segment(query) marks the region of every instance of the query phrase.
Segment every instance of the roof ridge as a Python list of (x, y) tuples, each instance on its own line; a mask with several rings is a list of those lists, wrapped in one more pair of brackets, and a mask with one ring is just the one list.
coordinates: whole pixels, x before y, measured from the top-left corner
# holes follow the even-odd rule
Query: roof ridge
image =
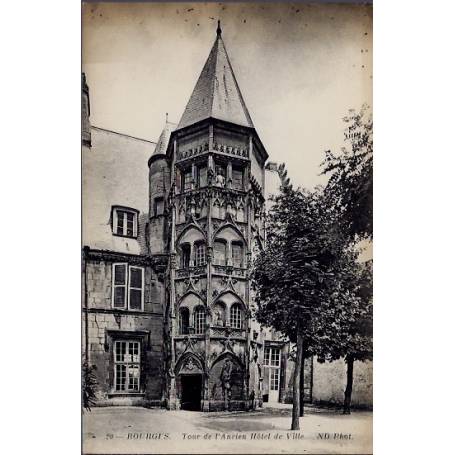
[(112, 130), (111, 130), (93, 125), (91, 125), (91, 128), (108, 132), (116, 134), (122, 136), (131, 138), (137, 140), (150, 143), (155, 145), (158, 143), (157, 142), (141, 138), (123, 133)]

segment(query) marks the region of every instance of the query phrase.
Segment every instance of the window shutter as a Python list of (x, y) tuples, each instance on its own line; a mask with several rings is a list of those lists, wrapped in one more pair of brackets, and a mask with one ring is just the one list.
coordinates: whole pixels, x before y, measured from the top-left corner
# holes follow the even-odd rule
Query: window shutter
[(127, 273), (127, 264), (113, 264), (113, 281), (112, 288), (113, 302), (112, 304), (114, 308), (126, 308), (126, 295)]
[(142, 310), (143, 306), (144, 286), (144, 268), (138, 267), (130, 266), (129, 271), (129, 309), (136, 310)]

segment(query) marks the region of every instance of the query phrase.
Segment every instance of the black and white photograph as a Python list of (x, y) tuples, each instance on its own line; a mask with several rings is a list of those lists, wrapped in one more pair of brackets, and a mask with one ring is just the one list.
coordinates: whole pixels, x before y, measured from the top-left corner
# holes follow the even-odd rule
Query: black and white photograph
[(372, 454), (373, 448), (373, 2), (351, 3), (295, 2), (142, 2), (82, 3), (82, 72), (81, 76), (82, 192), (81, 366), (82, 454), (213, 454), (217, 453)]

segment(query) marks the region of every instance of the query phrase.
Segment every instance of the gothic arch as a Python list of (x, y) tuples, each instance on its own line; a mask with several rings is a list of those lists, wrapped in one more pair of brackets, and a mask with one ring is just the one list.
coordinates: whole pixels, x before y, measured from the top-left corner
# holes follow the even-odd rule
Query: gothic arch
[[(205, 306), (205, 303), (203, 297), (195, 290), (191, 289), (187, 291), (178, 299), (177, 306), (178, 307), (182, 306), (186, 306), (189, 308), (196, 308), (196, 306), (200, 305)], [(184, 304), (186, 303), (184, 302), (189, 296), (190, 295), (194, 295), (199, 301), (195, 303), (191, 303), (189, 306)]]
[[(239, 357), (229, 351), (225, 351), (216, 358), (209, 371), (209, 393), (210, 399), (217, 401), (225, 400), (226, 396), (226, 388), (225, 383), (229, 383), (229, 398), (234, 401), (244, 399), (245, 387), (245, 366)], [(225, 369), (230, 370), (225, 359), (230, 359), (232, 367), (226, 378)]]
[(196, 353), (186, 351), (179, 358), (176, 363), (175, 370), (176, 375), (183, 373), (188, 374), (206, 374), (206, 370), (204, 362), (201, 356)]
[(242, 370), (242, 372), (245, 367), (244, 362), (240, 359), (241, 358), (231, 351), (224, 351), (214, 359), (210, 366), (210, 370), (211, 372), (215, 366), (219, 363), (228, 357), (230, 357), (232, 361), (238, 365)]
[[(221, 231), (232, 229), (237, 235), (239, 237), (234, 240), (241, 240), (245, 248), (247, 244), (247, 243), (245, 238), (243, 234), (239, 229), (237, 226), (230, 222), (227, 222), (221, 226), (214, 232), (213, 237), (214, 241), (217, 238), (223, 239), (224, 238), (219, 235), (223, 232)], [(233, 242), (233, 239), (230, 239), (229, 242)]]
[[(239, 303), (243, 310), (243, 311), (247, 311), (247, 307), (244, 301), (234, 290), (230, 289), (225, 289), (218, 294), (212, 304), (216, 304), (218, 300), (222, 300), (227, 307), (228, 310), (233, 303)], [(230, 294), (234, 297), (233, 298), (226, 302), (226, 296)]]
[[(202, 240), (206, 241), (206, 236), (204, 232), (198, 225), (194, 223), (191, 223), (186, 226), (185, 227), (179, 235), (176, 242), (177, 245), (185, 242), (184, 238), (187, 233), (193, 229), (197, 231), (201, 236), (194, 240), (190, 241), (188, 240), (189, 243), (194, 243), (195, 240)], [(182, 241), (183, 238), (183, 242)]]

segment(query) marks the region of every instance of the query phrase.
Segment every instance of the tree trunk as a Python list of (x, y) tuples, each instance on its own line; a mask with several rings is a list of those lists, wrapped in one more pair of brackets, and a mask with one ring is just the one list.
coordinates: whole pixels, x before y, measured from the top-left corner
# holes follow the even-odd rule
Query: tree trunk
[(300, 411), (299, 413), (300, 417), (304, 417), (304, 371), (305, 353), (303, 349), (302, 352), (302, 361), (300, 379)]
[(300, 332), (297, 335), (297, 350), (296, 361), (294, 370), (293, 387), (293, 398), (292, 421), (291, 430), (299, 430), (300, 398), (300, 379), (302, 367), (303, 347), (303, 336)]
[(351, 401), (353, 382), (353, 371), (354, 359), (351, 355), (346, 357), (347, 369), (347, 381), (346, 385), (344, 403), (344, 407), (343, 414), (351, 414)]

